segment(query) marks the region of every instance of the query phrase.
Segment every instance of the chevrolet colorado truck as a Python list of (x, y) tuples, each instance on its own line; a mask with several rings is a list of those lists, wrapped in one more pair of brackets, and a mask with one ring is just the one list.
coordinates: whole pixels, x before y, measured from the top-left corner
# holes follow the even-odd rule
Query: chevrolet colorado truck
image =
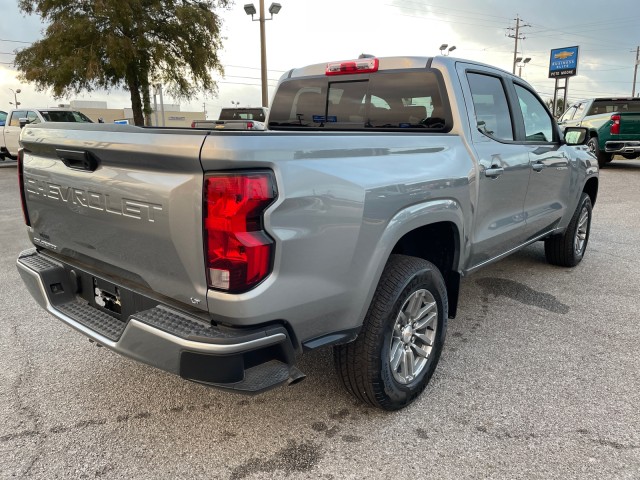
[(633, 159), (640, 158), (640, 98), (596, 98), (576, 102), (563, 113), (559, 120), (560, 126), (567, 126), (584, 127), (589, 129), (589, 139), (588, 146), (597, 158), (601, 168), (613, 160), (614, 155), (619, 155), (627, 159)]
[(448, 318), (456, 316), (460, 278), (535, 241), (544, 241), (546, 259), (553, 265), (575, 267), (585, 255), (598, 188), (598, 162), (585, 146), (587, 129), (570, 128), (562, 132), (534, 90), (520, 78), (487, 65), (446, 57), (363, 58), (292, 69), (280, 78), (265, 132), (246, 132), (157, 129), (115, 125), (40, 124), (24, 127), (18, 169), (26, 228), (34, 247), (20, 254), (16, 264), (28, 290), (46, 311), (99, 344), (132, 358), (196, 382), (237, 392), (254, 393), (305, 378), (295, 365), (300, 353), (332, 346), (337, 372), (347, 390), (362, 402), (391, 411), (411, 403), (428, 384), (443, 349)]

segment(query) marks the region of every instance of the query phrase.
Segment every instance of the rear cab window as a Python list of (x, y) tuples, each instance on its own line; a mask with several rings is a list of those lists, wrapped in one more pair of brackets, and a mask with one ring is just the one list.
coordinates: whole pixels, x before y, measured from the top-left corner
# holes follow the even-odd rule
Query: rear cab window
[(253, 109), (248, 108), (244, 109), (223, 108), (220, 113), (219, 120), (253, 120), (263, 122), (265, 121), (265, 115), (264, 110), (259, 108)]
[(597, 99), (592, 104), (587, 115), (593, 115), (606, 114), (630, 112), (640, 112), (640, 100), (621, 99), (617, 100), (613, 99), (609, 100), (605, 99), (603, 100)]
[(439, 73), (429, 69), (419, 70), (414, 71), (380, 71), (366, 75), (351, 75), (339, 77), (309, 77), (287, 80), (280, 85), (270, 112), (269, 129), (331, 129), (342, 130), (397, 129), (420, 132), (445, 132), (451, 129), (451, 112)]

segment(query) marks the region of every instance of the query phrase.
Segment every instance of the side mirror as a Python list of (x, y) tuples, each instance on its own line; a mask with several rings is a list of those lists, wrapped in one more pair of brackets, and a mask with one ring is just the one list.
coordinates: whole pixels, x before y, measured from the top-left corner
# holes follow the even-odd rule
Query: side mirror
[(19, 121), (20, 128), (22, 128), (29, 123), (29, 120), (25, 117), (21, 117), (20, 116)]
[(579, 127), (568, 127), (564, 129), (564, 136), (566, 144), (572, 146), (581, 145), (585, 145), (587, 142), (589, 137), (587, 128)]

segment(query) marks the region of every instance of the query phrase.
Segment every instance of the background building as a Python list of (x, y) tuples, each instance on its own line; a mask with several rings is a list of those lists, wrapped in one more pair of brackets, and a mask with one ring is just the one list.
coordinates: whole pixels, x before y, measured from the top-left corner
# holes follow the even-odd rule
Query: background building
[[(105, 123), (112, 123), (118, 120), (128, 120), (130, 124), (133, 124), (133, 113), (131, 108), (113, 109), (108, 108), (107, 102), (99, 101), (71, 100), (70, 104), (61, 104), (60, 107), (67, 107), (82, 112), (95, 122), (101, 117)], [(163, 121), (162, 111), (158, 107), (158, 111), (151, 114), (151, 118), (152, 126), (181, 127), (190, 127), (192, 121), (205, 119), (205, 115), (202, 111), (196, 112), (181, 111), (180, 105), (174, 104), (164, 104), (164, 124)]]

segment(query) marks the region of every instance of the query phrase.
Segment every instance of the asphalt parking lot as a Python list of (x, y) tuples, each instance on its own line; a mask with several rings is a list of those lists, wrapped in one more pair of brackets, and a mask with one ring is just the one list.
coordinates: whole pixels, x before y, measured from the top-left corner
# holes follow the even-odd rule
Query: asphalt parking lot
[(404, 411), (387, 413), (359, 405), (343, 391), (334, 372), (330, 350), (320, 351), (301, 358), (299, 368), (308, 375), (306, 381), (253, 397), (238, 396), (203, 387), (137, 363), (97, 346), (44, 312), (26, 292), (16, 270), (14, 261), (21, 250), (29, 247), (19, 204), (15, 166), (0, 163), (0, 377), (0, 478), (89, 478), (352, 479), (371, 478), (640, 479), (640, 305), (640, 161), (615, 161), (602, 172), (587, 256), (575, 270), (546, 265), (540, 242), (463, 280), (458, 318), (450, 321), (446, 346), (434, 378), (420, 399)]

